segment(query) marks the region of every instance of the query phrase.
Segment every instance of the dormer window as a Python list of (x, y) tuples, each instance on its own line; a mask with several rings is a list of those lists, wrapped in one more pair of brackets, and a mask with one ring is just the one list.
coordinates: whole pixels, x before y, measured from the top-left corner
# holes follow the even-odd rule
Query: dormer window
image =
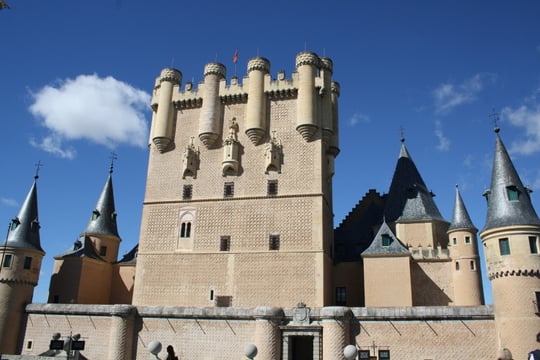
[(489, 206), (489, 203), (491, 191), (490, 189), (486, 189), (483, 193), (482, 195), (486, 198), (487, 203)]
[(39, 229), (39, 222), (37, 220), (33, 220), (30, 224), (30, 230), (33, 232), (37, 232)]
[(19, 224), (20, 226), (20, 220), (16, 217), (14, 218), (13, 218), (11, 222), (10, 229), (11, 231), (15, 230), (18, 226)]
[(519, 191), (517, 187), (513, 185), (506, 187), (508, 199), (510, 201), (518, 201), (519, 195)]
[(382, 234), (382, 246), (386, 246), (384, 247), (390, 246), (390, 245), (392, 241), (391, 237), (387, 234)]
[(94, 209), (92, 215), (92, 220), (97, 220), (100, 215), (100, 212), (96, 209)]

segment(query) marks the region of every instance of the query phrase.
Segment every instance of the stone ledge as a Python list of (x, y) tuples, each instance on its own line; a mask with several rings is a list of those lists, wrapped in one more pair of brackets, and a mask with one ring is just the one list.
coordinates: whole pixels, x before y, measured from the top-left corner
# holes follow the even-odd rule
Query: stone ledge
[(492, 306), (432, 306), (402, 307), (385, 307), (351, 308), (356, 319), (360, 321), (365, 320), (436, 320), (470, 320), (472, 319), (479, 320), (483, 319), (488, 320), (494, 320), (494, 314)]

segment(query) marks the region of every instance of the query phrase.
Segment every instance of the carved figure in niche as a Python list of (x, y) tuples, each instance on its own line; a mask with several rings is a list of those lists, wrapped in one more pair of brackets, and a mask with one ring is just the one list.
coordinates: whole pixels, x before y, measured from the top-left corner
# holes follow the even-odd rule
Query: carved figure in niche
[(265, 164), (266, 168), (265, 173), (269, 173), (270, 171), (274, 171), (281, 174), (282, 154), (282, 146), (280, 141), (276, 137), (276, 132), (272, 130), (272, 137), (270, 141), (265, 145)]
[(236, 119), (234, 116), (231, 121), (231, 125), (229, 127), (229, 134), (226, 140), (226, 141), (229, 140), (237, 141), (237, 134), (238, 130), (239, 130), (237, 122), (236, 124)]
[(189, 176), (196, 178), (196, 174), (198, 169), (199, 161), (199, 150), (195, 147), (194, 142), (194, 137), (191, 137), (191, 141), (189, 145), (184, 149), (182, 161), (182, 178)]

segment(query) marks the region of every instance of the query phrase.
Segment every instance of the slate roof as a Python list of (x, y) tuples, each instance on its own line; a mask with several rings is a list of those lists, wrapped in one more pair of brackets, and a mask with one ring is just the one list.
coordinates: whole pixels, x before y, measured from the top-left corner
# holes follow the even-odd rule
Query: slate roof
[[(362, 256), (368, 255), (410, 255), (409, 251), (405, 245), (401, 243), (393, 233), (385, 221), (384, 220), (371, 244), (366, 250), (362, 252)], [(383, 235), (390, 237), (390, 244), (386, 246), (383, 245)]]
[(460, 194), (458, 186), (456, 184), (455, 198), (452, 221), (450, 225), (448, 231), (451, 231), (461, 229), (466, 229), (470, 230), (477, 231), (476, 227), (474, 226)]
[(77, 257), (86, 257), (105, 262), (105, 260), (97, 254), (97, 253), (89, 236), (82, 236), (79, 240), (75, 241), (72, 247), (62, 254), (55, 257), (55, 259), (59, 260), (64, 258)]
[(122, 259), (117, 262), (117, 264), (126, 265), (136, 264), (137, 260), (138, 248), (138, 244), (127, 253), (123, 255)]
[[(517, 225), (533, 225), (540, 226), (540, 221), (531, 202), (530, 195), (531, 190), (524, 187), (518, 174), (502, 141), (496, 128), (496, 142), (490, 189), (486, 190), (485, 194), (488, 200), (488, 205), (486, 221), (483, 231), (499, 227)], [(517, 191), (517, 200), (509, 200), (508, 190)]]
[(119, 237), (117, 228), (116, 215), (112, 179), (112, 174), (109, 174), (107, 180), (88, 224), (83, 234), (94, 235), (107, 235)]
[(29, 192), (21, 207), (17, 217), (12, 220), (7, 236), (6, 245), (12, 247), (34, 249), (44, 252), (40, 243), (40, 227), (38, 217), (38, 205), (36, 176)]
[(384, 214), (387, 221), (392, 222), (398, 220), (438, 220), (445, 221), (438, 209), (433, 199), (434, 194), (427, 190), (428, 189), (402, 140), (399, 158), (395, 169), (390, 188), (386, 201)]

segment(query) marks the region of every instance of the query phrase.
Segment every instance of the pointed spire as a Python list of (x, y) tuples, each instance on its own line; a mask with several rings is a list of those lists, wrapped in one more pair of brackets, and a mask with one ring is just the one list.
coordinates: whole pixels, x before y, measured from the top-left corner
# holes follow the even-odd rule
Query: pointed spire
[(431, 219), (444, 220), (433, 200), (433, 194), (427, 188), (404, 143), (404, 137), (402, 141), (399, 157), (392, 180), (389, 192), (386, 199), (385, 211), (384, 213), (387, 221), (392, 222), (399, 218), (411, 220), (416, 219)]
[(22, 248), (37, 249), (35, 250), (43, 251), (40, 242), (40, 235), (39, 231), (40, 227), (38, 217), (37, 181), (38, 178), (37, 171), (32, 186), (23, 204), (22, 205), (18, 214), (11, 222), (8, 232), (6, 243), (7, 246)]
[(112, 163), (108, 177), (92, 215), (90, 220), (83, 234), (94, 235), (107, 235), (119, 237), (117, 227), (115, 206), (112, 179)]
[(483, 231), (499, 227), (515, 225), (536, 225), (540, 226), (540, 221), (532, 205), (529, 193), (532, 191), (524, 187), (499, 134), (499, 128), (495, 127), (496, 143), (493, 165), (491, 183), (491, 188), (484, 193), (488, 201), (488, 209), (486, 223)]
[(477, 231), (477, 230), (473, 224), (471, 219), (465, 206), (460, 193), (458, 185), (456, 185), (455, 198), (452, 221), (449, 227), (448, 231), (451, 231), (459, 229), (465, 229)]

